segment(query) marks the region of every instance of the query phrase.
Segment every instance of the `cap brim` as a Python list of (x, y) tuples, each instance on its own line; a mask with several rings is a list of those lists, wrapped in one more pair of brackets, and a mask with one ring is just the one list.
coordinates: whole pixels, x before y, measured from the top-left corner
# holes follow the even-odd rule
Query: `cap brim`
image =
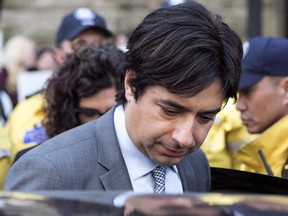
[(86, 30), (91, 29), (97, 29), (103, 32), (103, 33), (106, 37), (110, 37), (114, 35), (109, 31), (106, 29), (100, 27), (94, 26), (82, 26), (78, 28), (73, 31), (73, 33), (71, 33), (70, 38), (66, 38), (69, 39), (73, 39), (78, 36), (78, 35)]
[(254, 72), (245, 72), (247, 73), (242, 73), (242, 75), (239, 85), (239, 90), (241, 90), (249, 87), (253, 85), (259, 81), (263, 78), (263, 74), (261, 74)]

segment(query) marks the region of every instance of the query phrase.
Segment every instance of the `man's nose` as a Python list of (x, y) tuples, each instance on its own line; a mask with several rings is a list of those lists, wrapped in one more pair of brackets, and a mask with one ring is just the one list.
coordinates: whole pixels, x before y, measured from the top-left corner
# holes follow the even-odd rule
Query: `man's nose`
[(240, 111), (240, 112), (244, 110), (245, 109), (245, 105), (243, 97), (240, 95), (237, 101), (236, 105), (236, 109)]
[(193, 128), (193, 121), (188, 121), (186, 122), (180, 122), (175, 128), (172, 135), (172, 139), (177, 142), (180, 147), (181, 145), (181, 148), (188, 148), (194, 145)]

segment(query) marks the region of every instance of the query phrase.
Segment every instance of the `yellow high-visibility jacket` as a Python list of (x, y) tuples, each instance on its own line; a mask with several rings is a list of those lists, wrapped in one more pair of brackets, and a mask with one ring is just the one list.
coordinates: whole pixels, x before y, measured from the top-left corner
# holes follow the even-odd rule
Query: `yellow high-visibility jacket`
[(1, 124), (0, 126), (0, 191), (4, 189), (3, 188), (6, 176), (10, 168), (11, 164), (11, 150), (12, 144), (10, 139), (7, 135)]
[(206, 154), (209, 161), (211, 167), (219, 167), (224, 168), (239, 169), (239, 164), (233, 157), (234, 153), (238, 151), (242, 145), (250, 141), (255, 138), (255, 135), (250, 134), (242, 123), (240, 116), (240, 112), (236, 108), (236, 104), (231, 100), (229, 100), (225, 107), (218, 113), (210, 130), (201, 148)]
[(267, 170), (264, 165), (264, 162), (259, 153), (259, 150), (261, 150), (270, 168), (275, 176), (280, 177), (287, 177), (287, 172), (288, 168), (287, 164), (288, 152), (288, 115), (287, 115), (275, 123), (258, 136), (255, 140), (245, 145), (235, 154), (235, 158), (242, 163), (241, 168), (242, 170), (254, 172), (264, 174), (268, 174)]
[(42, 125), (42, 121), (44, 118), (44, 111), (43, 109), (45, 100), (43, 94), (39, 93), (19, 103), (12, 112), (9, 117), (5, 128), (8, 135), (11, 139), (12, 143), (11, 156), (11, 160), (14, 161), (16, 154), (20, 151), (25, 149), (36, 145), (42, 143), (45, 139), (45, 131)]

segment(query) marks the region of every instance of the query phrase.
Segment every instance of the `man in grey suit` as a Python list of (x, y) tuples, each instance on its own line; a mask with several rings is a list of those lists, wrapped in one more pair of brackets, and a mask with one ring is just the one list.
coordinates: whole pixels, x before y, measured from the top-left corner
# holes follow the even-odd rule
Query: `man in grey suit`
[(5, 190), (33, 191), (40, 190), (95, 190), (110, 191), (131, 190), (138, 192), (182, 193), (189, 191), (207, 192), (210, 188), (210, 171), (208, 162), (203, 152), (199, 149), (203, 142), (210, 128), (217, 113), (229, 98), (237, 99), (237, 90), (241, 72), (242, 46), (241, 40), (218, 16), (214, 15), (201, 5), (197, 3), (191, 2), (170, 7), (158, 9), (146, 17), (133, 32), (128, 43), (128, 47), (123, 64), (122, 86), (116, 97), (118, 104), (112, 109), (99, 119), (65, 132), (49, 140), (22, 156), (12, 167), (6, 180)]

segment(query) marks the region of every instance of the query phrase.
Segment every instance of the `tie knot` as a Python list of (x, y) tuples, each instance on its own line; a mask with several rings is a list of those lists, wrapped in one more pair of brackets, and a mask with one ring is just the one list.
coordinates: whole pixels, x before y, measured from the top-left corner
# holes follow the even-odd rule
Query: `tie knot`
[(162, 166), (158, 166), (152, 170), (152, 176), (153, 178), (155, 183), (155, 187), (154, 192), (157, 193), (165, 193), (165, 181), (166, 171), (166, 167)]

